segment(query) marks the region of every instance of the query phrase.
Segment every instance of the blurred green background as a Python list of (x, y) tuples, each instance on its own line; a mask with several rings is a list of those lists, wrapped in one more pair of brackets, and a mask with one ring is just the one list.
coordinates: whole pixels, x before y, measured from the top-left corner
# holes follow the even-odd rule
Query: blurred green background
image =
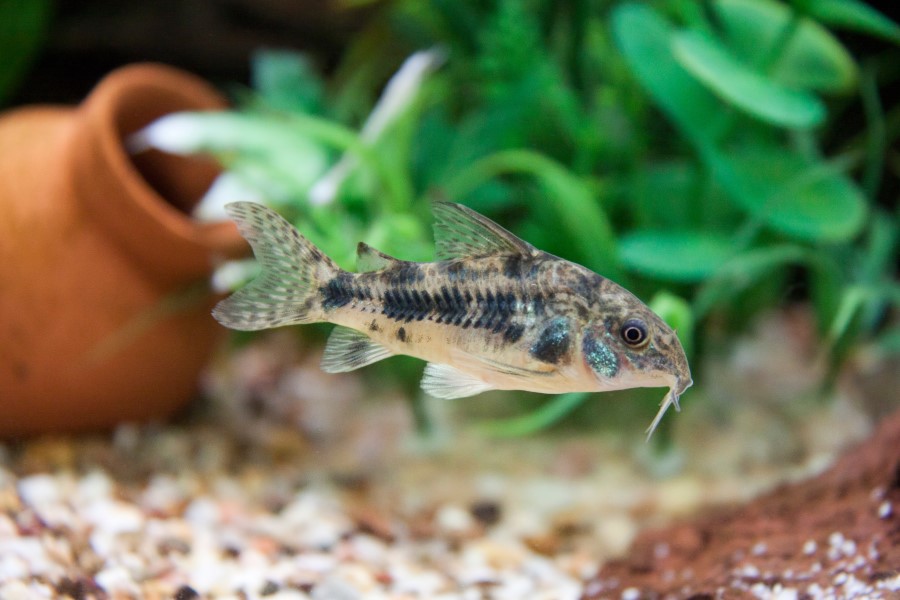
[[(764, 312), (796, 302), (811, 303), (832, 378), (846, 358), (863, 343), (889, 356), (900, 352), (900, 285), (897, 280), (900, 106), (900, 27), (865, 3), (857, 0), (661, 0), (653, 2), (582, 0), (425, 0), (255, 3), (238, 0), (142, 3), (86, 2), (73, 6), (41, 0), (0, 1), (0, 100), (7, 104), (79, 100), (100, 76), (117, 65), (139, 60), (158, 60), (193, 70), (231, 92), (238, 108), (227, 115), (193, 115), (202, 132), (188, 151), (213, 153), (240, 185), (274, 205), (344, 267), (352, 267), (357, 239), (410, 261), (432, 257), (430, 201), (450, 198), (481, 211), (542, 249), (587, 266), (632, 290), (678, 329), (702, 385), (701, 356), (718, 350)], [(566, 395), (519, 420), (502, 422), (496, 432), (525, 433), (557, 420), (583, 399)], [(310, 192), (324, 177), (333, 185), (313, 204)]]

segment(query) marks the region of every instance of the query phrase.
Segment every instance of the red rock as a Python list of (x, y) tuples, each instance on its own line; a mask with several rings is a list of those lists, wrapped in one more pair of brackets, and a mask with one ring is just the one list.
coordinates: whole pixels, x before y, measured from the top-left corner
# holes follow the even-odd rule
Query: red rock
[[(900, 507), (900, 410), (887, 418), (868, 440), (845, 454), (827, 471), (811, 480), (785, 485), (745, 505), (724, 509), (658, 530), (650, 530), (639, 535), (626, 557), (606, 563), (586, 589), (603, 591), (598, 595), (585, 594), (585, 598), (618, 597), (625, 588), (637, 588), (643, 597), (702, 597), (753, 598), (750, 588), (754, 585), (773, 590), (795, 588), (801, 597), (812, 583), (833, 591), (837, 597), (847, 597), (850, 585), (872, 588), (873, 597), (888, 598), (897, 592), (877, 589), (879, 582), (900, 575), (900, 518), (895, 514), (880, 519), (879, 508), (885, 501)], [(809, 539), (816, 542), (815, 552), (806, 554), (803, 547)], [(667, 552), (654, 551), (667, 546)]]

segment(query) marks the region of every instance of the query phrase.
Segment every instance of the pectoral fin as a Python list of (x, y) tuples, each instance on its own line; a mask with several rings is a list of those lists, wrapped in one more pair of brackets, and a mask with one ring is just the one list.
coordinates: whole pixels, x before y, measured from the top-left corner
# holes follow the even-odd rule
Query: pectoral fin
[(348, 372), (371, 364), (394, 355), (389, 349), (375, 342), (362, 333), (346, 327), (336, 326), (328, 340), (321, 363), (321, 368), (328, 373)]
[(421, 385), (422, 389), (431, 396), (444, 399), (451, 399), (472, 396), (493, 389), (491, 385), (479, 379), (452, 366), (443, 364), (429, 363), (425, 369)]
[(517, 380), (517, 384), (510, 388), (503, 389), (527, 389), (527, 382), (553, 375), (557, 369), (552, 365), (536, 364), (534, 369), (506, 363), (455, 349), (450, 352), (451, 361), (466, 371), (482, 373), (490, 376), (493, 381), (499, 377), (509, 382)]

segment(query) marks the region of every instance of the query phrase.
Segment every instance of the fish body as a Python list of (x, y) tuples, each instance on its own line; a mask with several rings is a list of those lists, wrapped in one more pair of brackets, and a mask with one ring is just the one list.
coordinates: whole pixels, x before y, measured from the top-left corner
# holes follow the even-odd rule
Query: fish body
[(652, 433), (664, 413), (692, 383), (687, 360), (674, 331), (629, 291), (584, 267), (539, 250), (471, 209), (453, 203), (435, 203), (437, 262), (422, 263), (398, 260), (362, 243), (358, 244), (358, 273), (345, 272), (275, 212), (257, 203), (237, 202), (226, 207), (262, 265), (263, 272), (256, 280), (219, 304), (212, 314), (224, 325), (245, 331), (292, 324), (328, 322), (338, 325), (327, 343), (321, 366), (328, 372), (350, 371), (400, 353), (428, 361), (421, 385), (426, 392), (440, 398), (464, 397), (495, 389), (556, 393), (668, 386), (670, 390), (648, 431)]

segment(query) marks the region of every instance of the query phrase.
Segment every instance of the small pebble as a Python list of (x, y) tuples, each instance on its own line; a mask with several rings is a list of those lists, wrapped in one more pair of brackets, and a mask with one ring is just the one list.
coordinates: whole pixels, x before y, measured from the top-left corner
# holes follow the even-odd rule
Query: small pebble
[(458, 506), (452, 505), (444, 505), (437, 513), (435, 520), (439, 528), (444, 532), (456, 534), (465, 533), (471, 530), (474, 525), (472, 514)]
[(761, 573), (757, 567), (753, 565), (747, 564), (740, 568), (738, 571), (739, 576), (749, 579), (756, 579), (760, 577)]
[(654, 546), (653, 551), (654, 557), (659, 560), (665, 559), (670, 555), (671, 551), (669, 544), (665, 543), (659, 543)]
[(198, 592), (188, 585), (183, 585), (177, 589), (174, 595), (174, 600), (193, 600), (200, 597), (200, 595)]
[(847, 598), (871, 598), (872, 596), (873, 588), (866, 583), (858, 579), (852, 575), (850, 575), (842, 586), (843, 596)]
[(876, 586), (878, 590), (884, 590), (892, 592), (900, 592), (900, 574), (897, 574), (891, 577), (885, 579), (879, 580)]
[(46, 584), (35, 582), (26, 583), (22, 581), (9, 581), (4, 583), (0, 584), (0, 597), (4, 600), (33, 600), (37, 598), (54, 598), (57, 594)]
[(639, 589), (632, 587), (630, 587), (623, 590), (621, 594), (621, 600), (640, 600), (641, 593)]
[(28, 505), (35, 507), (51, 503), (57, 503), (61, 501), (62, 493), (60, 489), (60, 485), (56, 478), (48, 474), (39, 474), (23, 478), (19, 481), (18, 488), (19, 493), (23, 501)]
[(868, 550), (867, 555), (870, 561), (874, 562), (880, 559), (881, 554), (879, 551), (875, 540), (871, 540), (869, 546)]
[(129, 572), (122, 566), (108, 566), (98, 573), (95, 577), (97, 584), (105, 591), (112, 596), (132, 596), (136, 597), (140, 595), (140, 589)]
[(470, 508), (470, 512), (478, 521), (486, 526), (492, 526), (497, 524), (501, 518), (501, 508), (498, 503), (491, 501), (480, 501), (473, 504)]

